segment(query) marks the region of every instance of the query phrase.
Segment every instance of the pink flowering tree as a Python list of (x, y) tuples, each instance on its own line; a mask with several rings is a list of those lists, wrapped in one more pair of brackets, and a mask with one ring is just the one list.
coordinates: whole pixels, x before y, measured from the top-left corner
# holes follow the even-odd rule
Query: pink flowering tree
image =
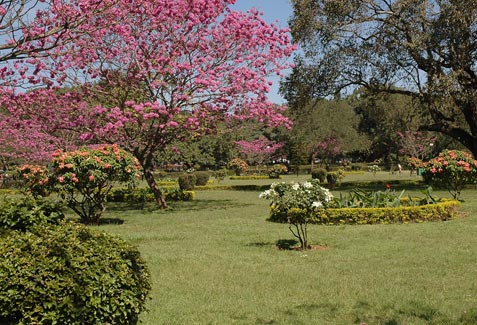
[(445, 150), (436, 157), (425, 163), (424, 164), (424, 171), (422, 176), (427, 183), (441, 187), (446, 188), (454, 199), (459, 199), (461, 191), (465, 184), (473, 184), (477, 183), (477, 160), (474, 160), (472, 155), (466, 152), (455, 150)]
[(339, 141), (336, 137), (328, 137), (321, 140), (311, 143), (308, 147), (311, 154), (311, 167), (313, 171), (314, 162), (316, 158), (320, 158), (325, 161), (327, 161), (337, 156), (343, 152), (342, 147)]
[(104, 20), (100, 21), (94, 21), (110, 14), (116, 1), (110, 0), (99, 1), (93, 0), (3, 0), (0, 3), (0, 64), (0, 86), (21, 86), (27, 83), (32, 83), (38, 86), (50, 85), (55, 76), (52, 70), (47, 76), (39, 73), (45, 68), (45, 64), (38, 58), (53, 57), (55, 48), (61, 51), (67, 44), (77, 42), (85, 35), (97, 35), (99, 25), (106, 28), (116, 25), (113, 20), (108, 21)]
[[(17, 80), (34, 85), (82, 87), (84, 106), (78, 111), (67, 105), (50, 107), (59, 112), (58, 116), (66, 116), (61, 125), (72, 123), (82, 124), (71, 127), (81, 132), (79, 140), (92, 143), (118, 143), (138, 159), (148, 183), (155, 195), (158, 204), (165, 208), (166, 203), (153, 177), (154, 157), (169, 146), (172, 141), (186, 141), (213, 131), (216, 121), (242, 120), (251, 119), (272, 126), (290, 124), (282, 114), (284, 108), (272, 105), (266, 98), (270, 85), (268, 78), (289, 67), (287, 60), (295, 49), (290, 40), (288, 31), (264, 22), (259, 12), (253, 9), (245, 13), (229, 10), (235, 0), (172, 0), (99, 1), (100, 10), (87, 1), (77, 1), (78, 6), (64, 12), (62, 17), (75, 16), (77, 9), (94, 13), (86, 18), (81, 29), (64, 32), (72, 41), (59, 42), (44, 56), (33, 56), (17, 65)], [(56, 103), (52, 98), (62, 96), (57, 92), (44, 90), (44, 101)], [(39, 133), (46, 141), (51, 133), (38, 126)], [(36, 119), (28, 123), (36, 124)], [(60, 145), (53, 142), (52, 147)], [(55, 136), (62, 133), (57, 130)]]
[(0, 105), (3, 109), (0, 121), (0, 156), (21, 161), (33, 162), (43, 164), (50, 162), (52, 153), (59, 149), (68, 151), (84, 144), (79, 138), (81, 128), (92, 122), (89, 105), (83, 99), (79, 93), (71, 92), (60, 94), (44, 88), (26, 93), (13, 94), (4, 93), (0, 98)]
[(432, 153), (436, 139), (434, 135), (428, 133), (417, 131), (407, 131), (403, 132), (398, 132), (400, 145), (401, 147), (400, 153), (408, 156), (417, 158), (421, 160), (427, 159)]
[(250, 141), (241, 140), (236, 142), (238, 149), (240, 153), (247, 161), (250, 165), (254, 165), (258, 167), (264, 165), (268, 161), (272, 159), (276, 156), (277, 151), (285, 145), (282, 143), (277, 143), (268, 139), (264, 136), (260, 136), (260, 137), (254, 140)]

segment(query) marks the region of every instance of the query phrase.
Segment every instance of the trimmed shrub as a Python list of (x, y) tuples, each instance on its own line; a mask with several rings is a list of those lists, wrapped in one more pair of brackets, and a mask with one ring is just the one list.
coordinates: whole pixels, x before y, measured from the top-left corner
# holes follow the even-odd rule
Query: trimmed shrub
[(187, 173), (179, 176), (178, 181), (179, 186), (181, 190), (187, 191), (189, 190), (193, 190), (196, 184), (196, 179), (197, 181), (196, 175), (191, 173)]
[(69, 223), (58, 226), (48, 226), (44, 225), (33, 227), (27, 232), (12, 231), (1, 238), (0, 256), (7, 257), (0, 260), (0, 324), (136, 324), (140, 313), (144, 310), (145, 301), (151, 288), (150, 277), (146, 266), (137, 249), (127, 244), (119, 237), (99, 232), (82, 225)]
[(327, 176), (327, 172), (326, 169), (322, 168), (316, 168), (318, 169), (313, 169), (311, 173), (312, 179), (317, 179), (321, 182), (319, 183), (324, 183), (325, 180)]
[[(383, 208), (341, 208), (337, 209), (333, 208), (319, 210), (309, 214), (309, 223), (318, 224), (338, 225), (345, 224), (380, 224), (403, 223), (416, 223), (432, 221), (444, 221), (454, 219), (457, 214), (457, 209), (459, 202), (455, 200), (447, 200), (439, 203), (416, 206), (407, 206)], [(272, 209), (269, 221), (284, 223), (288, 222), (287, 215), (276, 209)], [(306, 210), (301, 213), (309, 213)], [(299, 213), (295, 210), (295, 214)]]
[(53, 224), (57, 224), (65, 218), (60, 204), (47, 199), (39, 198), (36, 199), (30, 196), (29, 197), (4, 199), (0, 203), (0, 230), (17, 230), (24, 231), (33, 226), (45, 223)]
[(198, 171), (193, 174), (196, 176), (196, 186), (206, 186), (210, 178), (210, 173), (206, 171)]
[(327, 172), (326, 178), (328, 185), (328, 187), (333, 188), (336, 184), (338, 180), (338, 174), (335, 172), (329, 172), (328, 174)]
[(20, 192), (19, 191), (15, 189), (5, 188), (0, 188), (0, 195), (13, 195), (20, 194)]

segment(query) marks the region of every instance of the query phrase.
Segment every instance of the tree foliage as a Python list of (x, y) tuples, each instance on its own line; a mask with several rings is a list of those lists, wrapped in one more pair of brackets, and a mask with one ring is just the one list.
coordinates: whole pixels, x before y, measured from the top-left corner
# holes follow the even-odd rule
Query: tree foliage
[(364, 87), (372, 91), (401, 94), (419, 102), (431, 120), (420, 128), (445, 134), (462, 143), (477, 157), (477, 76), (476, 72), (477, 48), (477, 3), (472, 0), (459, 1), (381, 0), (292, 0), (294, 14), (290, 22), (294, 40), (302, 45), (303, 55), (296, 58), (296, 66), (292, 74), (281, 86), (290, 103), (296, 105), (304, 100), (353, 91), (357, 87)]
[[(45, 3), (46, 11), (34, 6), (31, 12), (46, 19), (40, 23), (33, 19), (24, 30), (51, 30), (58, 26), (68, 26), (66, 36), (40, 55), (35, 55), (34, 46), (40, 46), (41, 40), (31, 41), (32, 52), (26, 53), (27, 60), (12, 56), (12, 86), (22, 84), (30, 89), (47, 86), (46, 90), (26, 92), (25, 97), (37, 96), (35, 103), (44, 102), (50, 105), (30, 105), (28, 113), (38, 108), (33, 114), (24, 113), (16, 108), (27, 109), (18, 100), (14, 110), (9, 104), (18, 97), (15, 91), (2, 89), (3, 95), (10, 103), (3, 103), (3, 115), (11, 121), (0, 124), (1, 133), (14, 135), (22, 141), (1, 143), (11, 153), (10, 147), (20, 146), (46, 151), (66, 145), (57, 139), (68, 139), (61, 132), (74, 130), (81, 135), (77, 140), (93, 143), (117, 143), (136, 157), (142, 166), (146, 180), (155, 194), (157, 203), (165, 208), (166, 204), (152, 174), (156, 155), (177, 140), (187, 142), (211, 131), (218, 121), (254, 119), (260, 123), (272, 125), (289, 124), (283, 113), (284, 108), (273, 105), (265, 98), (270, 86), (267, 78), (290, 66), (287, 60), (296, 47), (291, 44), (288, 30), (266, 23), (257, 10), (252, 9), (245, 13), (229, 10), (233, 0), (202, 1), (198, 0), (158, 1), (144, 0), (122, 1), (109, 0), (105, 1), (81, 0), (71, 1), (71, 8), (65, 5), (60, 12), (48, 10), (61, 3), (51, 0)], [(70, 97), (55, 90), (55, 86), (80, 90), (82, 102), (69, 103)], [(70, 17), (82, 17), (71, 26)], [(33, 141), (28, 146), (29, 132)]]
[(308, 160), (312, 162), (317, 158), (327, 161), (341, 155), (356, 152), (364, 152), (368, 149), (369, 141), (366, 135), (359, 130), (360, 119), (348, 102), (344, 100), (334, 99), (336, 100), (323, 100), (315, 102), (311, 102), (304, 106), (300, 107), (290, 107), (291, 118), (294, 124), (292, 140), (299, 142), (305, 146), (307, 152)]

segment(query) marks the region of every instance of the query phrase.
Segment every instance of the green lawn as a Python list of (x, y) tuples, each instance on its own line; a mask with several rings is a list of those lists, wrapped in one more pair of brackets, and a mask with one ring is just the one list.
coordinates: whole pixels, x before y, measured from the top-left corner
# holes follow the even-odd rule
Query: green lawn
[[(172, 203), (172, 209), (167, 211), (149, 209), (135, 210), (123, 205), (111, 206), (105, 216), (113, 223), (99, 227), (103, 230), (117, 234), (138, 246), (150, 269), (153, 285), (148, 311), (142, 315), (143, 324), (356, 324), (362, 323), (369, 324), (477, 324), (477, 190), (467, 190), (462, 194), (465, 201), (461, 208), (466, 217), (448, 222), (398, 225), (348, 226), (309, 226), (311, 243), (327, 246), (325, 251), (306, 251), (280, 250), (276, 248), (277, 243), (286, 243), (293, 239), (286, 225), (267, 222), (268, 202), (257, 198), (259, 192), (245, 191), (200, 191), (193, 202)], [(410, 177), (383, 173), (378, 178)], [(306, 177), (287, 176), (285, 180), (302, 180)], [(444, 192), (437, 192), (441, 196), (449, 196)], [(120, 219), (123, 223), (115, 224), (116, 219)], [(362, 176), (350, 174), (349, 178)], [(229, 183), (243, 181), (223, 181)]]

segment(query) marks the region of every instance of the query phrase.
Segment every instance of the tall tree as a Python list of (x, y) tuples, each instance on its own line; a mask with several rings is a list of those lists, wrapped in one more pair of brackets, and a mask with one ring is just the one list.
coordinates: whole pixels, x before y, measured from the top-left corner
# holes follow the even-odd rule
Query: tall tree
[(292, 106), (306, 99), (331, 95), (341, 92), (349, 92), (359, 86), (376, 92), (398, 93), (420, 101), (431, 120), (420, 128), (427, 130), (441, 132), (460, 142), (477, 158), (477, 2), (473, 0), (425, 0), (292, 0), (294, 15), (290, 22), (294, 40), (300, 43), (304, 54), (296, 58), (296, 66), (290, 77), (283, 83), (282, 88)]
[[(210, 131), (214, 126), (215, 121), (226, 121), (230, 119), (253, 119), (265, 124), (276, 125), (289, 123), (282, 113), (283, 109), (273, 105), (265, 99), (270, 86), (267, 77), (288, 67), (287, 59), (295, 49), (290, 40), (288, 31), (266, 23), (259, 12), (253, 9), (245, 13), (229, 10), (229, 6), (235, 0), (154, 0), (111, 0), (108, 8), (87, 18), (89, 30), (73, 42), (63, 43), (51, 50), (46, 57), (34, 57), (28, 62), (36, 67), (35, 71), (26, 71), (22, 79), (32, 84), (46, 85), (50, 87), (82, 84), (84, 101), (88, 104), (84, 111), (90, 119), (82, 126), (87, 128), (80, 138), (85, 141), (117, 143), (136, 156), (141, 164), (147, 181), (154, 193), (158, 203), (165, 208), (166, 204), (153, 176), (154, 156), (176, 140), (188, 141)], [(56, 92), (44, 90), (44, 102), (55, 102), (48, 99), (60, 96)], [(64, 111), (65, 107), (55, 107), (59, 111)]]
[(348, 101), (335, 99), (337, 100), (323, 100), (316, 102), (312, 102), (302, 107), (291, 107), (290, 114), (294, 125), (291, 138), (304, 144), (308, 154), (308, 158), (312, 165), (315, 159), (319, 158), (324, 161), (328, 161), (340, 155), (347, 154), (354, 152), (364, 152), (368, 149), (370, 142), (367, 136), (359, 130), (360, 119)]

